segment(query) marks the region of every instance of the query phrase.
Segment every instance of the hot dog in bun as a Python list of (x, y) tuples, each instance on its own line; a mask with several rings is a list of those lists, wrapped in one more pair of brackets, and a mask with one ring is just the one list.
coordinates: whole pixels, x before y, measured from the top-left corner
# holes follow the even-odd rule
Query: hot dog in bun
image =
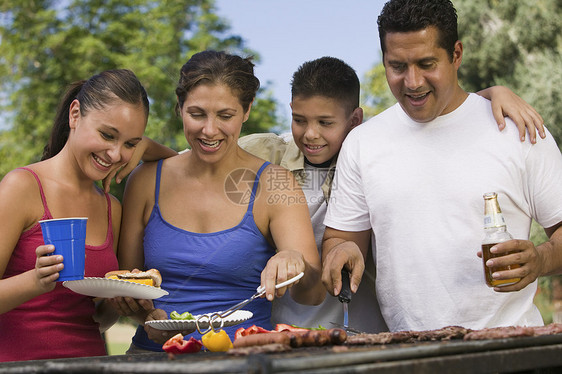
[(160, 287), (162, 282), (162, 278), (160, 272), (156, 269), (150, 269), (146, 271), (138, 271), (132, 272), (128, 270), (121, 270), (111, 271), (105, 274), (105, 278), (112, 279), (118, 279), (147, 285), (156, 287)]

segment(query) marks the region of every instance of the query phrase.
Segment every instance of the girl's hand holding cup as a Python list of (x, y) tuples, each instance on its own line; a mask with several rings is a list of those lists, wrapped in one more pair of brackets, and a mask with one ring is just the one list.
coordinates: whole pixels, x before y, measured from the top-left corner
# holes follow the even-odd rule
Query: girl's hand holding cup
[(59, 272), (64, 268), (62, 255), (48, 255), (54, 252), (55, 249), (53, 245), (41, 245), (36, 248), (36, 255), (37, 257), (35, 267), (36, 281), (40, 289), (46, 292), (52, 291), (55, 288), (56, 282), (59, 277)]

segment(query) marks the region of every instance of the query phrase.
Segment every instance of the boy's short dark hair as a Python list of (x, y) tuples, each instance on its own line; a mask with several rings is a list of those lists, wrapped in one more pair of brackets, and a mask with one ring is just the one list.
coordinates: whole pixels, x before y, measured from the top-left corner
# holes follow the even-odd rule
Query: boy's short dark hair
[(360, 94), (360, 83), (355, 70), (343, 61), (333, 57), (322, 57), (317, 59), (303, 63), (293, 75), (291, 84), (292, 88), (292, 99), (298, 96), (307, 98), (314, 96), (322, 96), (337, 100), (344, 106), (349, 115), (359, 106)]
[(450, 0), (390, 0), (384, 6), (378, 18), (378, 27), (381, 49), (384, 57), (386, 50), (385, 39), (386, 33), (399, 32), (412, 32), (419, 31), (431, 26), (436, 27), (440, 36), (438, 42), (439, 46), (445, 49), (452, 62), (455, 44), (458, 40), (457, 21), (457, 14), (453, 4)]

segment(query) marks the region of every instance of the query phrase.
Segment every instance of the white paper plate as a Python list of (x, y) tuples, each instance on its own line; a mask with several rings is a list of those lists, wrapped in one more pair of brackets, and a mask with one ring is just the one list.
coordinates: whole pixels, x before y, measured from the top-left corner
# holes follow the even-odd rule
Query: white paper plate
[(64, 281), (63, 286), (77, 293), (89, 296), (106, 298), (119, 297), (130, 297), (138, 299), (156, 299), (169, 294), (168, 292), (160, 288), (150, 286), (117, 279), (87, 277), (81, 280)]
[[(160, 330), (196, 330), (196, 324), (195, 320), (173, 320), (155, 320), (146, 322), (144, 324)], [(229, 316), (223, 319), (224, 322), (223, 327), (233, 326), (250, 319), (253, 315), (252, 311), (242, 310), (238, 310)], [(208, 320), (204, 319), (199, 324), (200, 329), (207, 329), (209, 326)], [(217, 328), (220, 327), (220, 322), (216, 321), (212, 325)], [(198, 315), (193, 317), (198, 318)]]

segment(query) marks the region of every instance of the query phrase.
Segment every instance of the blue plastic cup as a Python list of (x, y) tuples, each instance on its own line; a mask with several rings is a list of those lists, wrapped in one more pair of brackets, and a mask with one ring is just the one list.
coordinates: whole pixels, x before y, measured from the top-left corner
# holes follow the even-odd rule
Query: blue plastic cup
[(52, 244), (55, 248), (53, 255), (63, 255), (64, 270), (60, 271), (58, 281), (79, 280), (84, 278), (85, 272), (85, 246), (87, 218), (65, 218), (59, 219), (41, 220), (40, 223), (45, 244)]

